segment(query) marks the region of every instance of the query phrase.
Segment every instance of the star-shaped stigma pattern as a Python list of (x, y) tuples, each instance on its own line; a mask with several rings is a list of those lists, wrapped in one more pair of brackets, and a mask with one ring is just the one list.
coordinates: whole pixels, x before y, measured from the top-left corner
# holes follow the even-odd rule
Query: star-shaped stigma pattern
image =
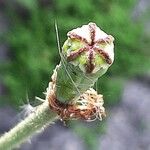
[[(82, 42), (83, 44), (83, 46), (76, 50), (70, 51), (68, 55), (67, 53), (67, 60), (71, 62), (72, 61), (77, 59), (81, 54), (86, 53), (87, 59), (85, 65), (86, 74), (87, 73), (92, 73), (95, 67), (94, 58), (95, 60), (95, 55), (99, 55), (108, 65), (111, 65), (113, 61), (108, 52), (101, 47), (100, 45), (108, 45), (113, 43), (114, 39), (111, 35), (108, 35), (101, 31), (103, 35), (102, 38), (97, 38), (97, 27), (100, 30), (96, 25), (95, 23), (89, 23), (87, 26), (88, 28), (85, 33), (83, 33), (88, 35), (88, 38), (87, 38), (81, 34), (80, 35), (80, 31), (77, 32), (73, 30), (69, 32), (68, 32), (67, 36), (68, 34), (69, 39), (73, 40), (77, 40)], [(89, 32), (89, 34), (87, 33), (86, 32)]]

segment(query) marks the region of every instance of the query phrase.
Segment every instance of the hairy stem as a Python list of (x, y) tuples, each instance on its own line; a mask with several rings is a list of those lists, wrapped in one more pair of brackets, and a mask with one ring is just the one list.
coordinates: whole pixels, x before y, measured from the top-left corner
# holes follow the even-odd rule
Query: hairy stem
[(31, 113), (26, 119), (21, 122), (8, 132), (6, 133), (1, 137), (0, 138), (0, 150), (11, 150), (16, 147), (18, 146), (26, 140), (28, 139), (34, 134), (38, 132), (43, 129), (43, 128), (47, 126), (58, 118), (57, 114), (51, 111), (49, 107), (48, 101), (46, 100), (45, 102), (36, 108), (35, 112)]

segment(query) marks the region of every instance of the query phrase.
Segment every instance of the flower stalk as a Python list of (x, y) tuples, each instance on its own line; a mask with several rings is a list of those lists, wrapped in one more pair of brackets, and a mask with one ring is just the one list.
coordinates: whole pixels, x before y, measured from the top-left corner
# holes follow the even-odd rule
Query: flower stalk
[(0, 139), (0, 150), (11, 150), (16, 147), (17, 147), (22, 143), (27, 140), (34, 134), (40, 131), (46, 127), (51, 123), (58, 119), (58, 115), (54, 112), (49, 109), (49, 105), (48, 101), (45, 101), (44, 103), (36, 108), (35, 112), (31, 113), (28, 117), (17, 125), (7, 133), (4, 134)]
[(114, 55), (113, 51), (114, 47), (113, 42), (114, 38), (110, 35), (108, 35), (98, 28), (95, 23), (90, 23), (74, 30), (68, 32), (68, 38), (64, 44), (62, 50), (62, 55), (60, 65), (56, 66), (56, 68), (52, 77), (52, 81), (50, 82), (46, 92), (46, 97), (44, 102), (40, 105), (35, 108), (35, 109), (28, 117), (2, 136), (0, 138), (0, 150), (11, 150), (17, 147), (36, 133), (41, 131), (50, 124), (54, 122), (55, 120), (60, 119), (64, 121), (70, 119), (81, 119), (89, 121), (92, 121), (96, 119), (102, 120), (102, 117), (105, 116), (105, 109), (103, 106), (103, 96), (99, 94), (95, 90), (91, 88), (100, 76), (104, 74), (114, 61)]

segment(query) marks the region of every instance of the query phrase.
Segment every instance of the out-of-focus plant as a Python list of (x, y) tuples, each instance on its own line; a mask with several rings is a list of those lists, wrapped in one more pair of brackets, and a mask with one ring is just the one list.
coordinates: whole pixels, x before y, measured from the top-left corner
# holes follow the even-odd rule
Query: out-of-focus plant
[(108, 104), (113, 104), (118, 98), (122, 86), (123, 80), (130, 76), (146, 71), (150, 63), (147, 54), (147, 50), (142, 48), (140, 43), (143, 37), (142, 27), (140, 23), (132, 21), (132, 9), (136, 1), (128, 1), (124, 2), (116, 1), (97, 1), (87, 0), (79, 1), (81, 0), (72, 1), (68, 0), (62, 1), (51, 1), (51, 3), (45, 5), (40, 1), (35, 0), (27, 1), (22, 1), (18, 0), (14, 6), (11, 2), (8, 5), (7, 11), (10, 18), (10, 30), (7, 36), (7, 38), (10, 48), (11, 60), (6, 71), (5, 82), (9, 90), (9, 96), (11, 96), (11, 102), (16, 105), (21, 103), (22, 99), (25, 99), (26, 92), (32, 98), (42, 92), (46, 86), (46, 79), (49, 75), (49, 71), (53, 69), (58, 60), (58, 51), (56, 45), (54, 26), (54, 19), (57, 19), (60, 28), (61, 42), (64, 42), (63, 36), (66, 30), (79, 25), (93, 20), (103, 28), (116, 36), (116, 57), (115, 64), (110, 70), (108, 75), (102, 79), (97, 84), (97, 88), (101, 84), (104, 89), (101, 89), (106, 97)]
[[(101, 84), (103, 88), (99, 90), (104, 91), (104, 95), (108, 95), (106, 98), (108, 104), (113, 104), (118, 98), (122, 85), (122, 81), (129, 76), (133, 76), (138, 73), (141, 74), (148, 68), (149, 60), (145, 49), (142, 49), (140, 42), (143, 37), (142, 30), (142, 25), (139, 23), (134, 23), (132, 20), (132, 9), (136, 1), (128, 1), (124, 2), (116, 1), (100, 1), (98, 0), (94, 1), (90, 0), (82, 1), (78, 0), (74, 1), (67, 0), (63, 1), (53, 1), (48, 5), (44, 4), (40, 1), (35, 0), (27, 1), (18, 0), (17, 6), (16, 7), (10, 4), (8, 6), (7, 11), (11, 19), (11, 27), (7, 37), (11, 52), (11, 60), (5, 75), (5, 83), (9, 89), (9, 95), (12, 103), (16, 105), (20, 103), (25, 98), (26, 92), (32, 98), (42, 92), (47, 84), (46, 78), (50, 75), (48, 74), (59, 60), (58, 55), (58, 50), (56, 44), (54, 28), (54, 20), (57, 19), (60, 30), (60, 34), (61, 44), (64, 40), (65, 31), (84, 23), (94, 20), (96, 23), (101, 25), (101, 28), (106, 30), (116, 37), (116, 57), (114, 65), (109, 72), (107, 76), (102, 79), (97, 83), (97, 88)], [(111, 100), (108, 98), (111, 97)]]
[[(116, 55), (114, 64), (108, 72), (106, 76), (101, 78), (97, 83), (96, 87), (102, 92), (106, 100), (106, 105), (115, 104), (118, 102), (121, 89), (125, 80), (129, 77), (135, 76), (137, 74), (141, 74), (145, 72), (149, 69), (150, 61), (148, 54), (148, 48), (145, 44), (147, 40), (143, 33), (143, 28), (142, 23), (132, 21), (132, 10), (137, 0), (120, 1), (116, 0), (78, 0), (74, 1), (66, 0), (60, 1), (56, 0), (43, 2), (42, 0), (31, 0), (29, 1), (17, 0), (16, 6), (9, 2), (6, 10), (10, 18), (10, 31), (6, 36), (10, 49), (11, 59), (8, 64), (7, 64), (3, 73), (5, 75), (4, 80), (5, 84), (9, 90), (7, 95), (8, 99), (11, 104), (18, 105), (22, 104), (22, 100), (26, 97), (27, 92), (31, 100), (36, 95), (42, 97), (39, 93), (42, 93), (45, 89), (47, 85), (47, 79), (50, 75), (49, 73), (53, 70), (54, 66), (59, 62), (58, 51), (55, 38), (56, 36), (54, 30), (54, 20), (57, 19), (60, 32), (60, 39), (63, 44), (66, 31), (79, 25), (88, 23), (89, 21), (93, 21), (103, 29), (114, 35), (116, 40), (115, 45), (115, 51)], [(94, 135), (98, 134), (93, 132)]]

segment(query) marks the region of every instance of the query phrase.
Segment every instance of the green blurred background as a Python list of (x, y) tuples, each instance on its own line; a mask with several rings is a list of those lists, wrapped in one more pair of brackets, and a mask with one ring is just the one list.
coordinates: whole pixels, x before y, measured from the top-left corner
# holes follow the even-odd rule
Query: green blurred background
[[(114, 0), (41, 0), (15, 0), (11, 1), (8, 0), (1, 2), (2, 8), (8, 21), (8, 30), (4, 34), (0, 34), (1, 43), (5, 43), (9, 46), (8, 59), (4, 61), (1, 60), (0, 67), (2, 83), (4, 90), (0, 97), (0, 105), (10, 105), (18, 109), (18, 107), (26, 102), (26, 96), (27, 94), (32, 104), (36, 104), (35, 97), (36, 96), (44, 98), (43, 92), (45, 91), (55, 66), (59, 63), (60, 59), (57, 46), (55, 29), (54, 26), (54, 21), (57, 20), (59, 31), (61, 46), (65, 40), (67, 32), (72, 29), (91, 22), (95, 22), (101, 29), (115, 37), (115, 62), (106, 74), (100, 78), (97, 84), (98, 91), (104, 95), (105, 103), (105, 107), (112, 107), (118, 104), (120, 99), (121, 94), (124, 83), (129, 79), (136, 76), (150, 73), (150, 58), (149, 60), (150, 53), (149, 49), (150, 43), (150, 33), (145, 32), (145, 26), (148, 16), (146, 12), (139, 16), (135, 15), (134, 11), (138, 0), (128, 0), (124, 1)], [(70, 126), (82, 137), (84, 138), (88, 146), (93, 149), (96, 142), (96, 137), (98, 133), (100, 134), (105, 131), (105, 122), (95, 124), (90, 132), (82, 123), (70, 122)]]

